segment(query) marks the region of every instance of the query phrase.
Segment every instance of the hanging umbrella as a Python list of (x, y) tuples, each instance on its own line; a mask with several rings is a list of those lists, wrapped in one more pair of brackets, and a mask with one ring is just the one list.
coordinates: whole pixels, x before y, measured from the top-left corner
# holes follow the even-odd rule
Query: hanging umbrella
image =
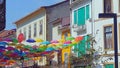
[(36, 38), (35, 41), (38, 42), (43, 42), (43, 40), (39, 38)]
[(43, 45), (47, 45), (51, 43), (49, 41), (45, 41), (40, 43)]
[(5, 49), (10, 50), (14, 50), (16, 48), (9, 46)]
[(8, 43), (8, 46), (16, 46), (16, 43), (12, 42), (13, 43)]
[(19, 43), (21, 43), (25, 38), (24, 39), (24, 35), (25, 34), (21, 33), (17, 36), (19, 37), (17, 38)]
[(75, 41), (78, 42), (82, 40), (83, 38), (83, 36), (79, 36), (75, 38)]
[(0, 52), (5, 52), (5, 50), (4, 49), (0, 49)]
[(5, 46), (9, 44), (5, 42), (0, 42), (0, 46)]
[(27, 42), (32, 43), (37, 42), (33, 39), (30, 39), (26, 40)]
[(39, 46), (35, 45), (31, 47), (34, 49), (37, 49), (38, 47)]
[(60, 39), (59, 41), (60, 43), (64, 43), (65, 41), (65, 39)]
[(12, 42), (14, 43), (18, 43), (18, 40), (16, 38), (12, 38)]
[(71, 41), (65, 41), (64, 44), (71, 44)]
[(51, 51), (56, 50), (52, 47), (50, 47), (45, 50), (47, 51)]
[(56, 40), (52, 40), (51, 43), (58, 43), (60, 42)]
[(68, 40), (71, 41), (75, 39), (74, 37), (66, 37), (67, 42)]
[(7, 47), (3, 46), (0, 46), (0, 49), (5, 49)]
[(5, 38), (4, 41), (8, 42), (12, 42), (12, 38)]

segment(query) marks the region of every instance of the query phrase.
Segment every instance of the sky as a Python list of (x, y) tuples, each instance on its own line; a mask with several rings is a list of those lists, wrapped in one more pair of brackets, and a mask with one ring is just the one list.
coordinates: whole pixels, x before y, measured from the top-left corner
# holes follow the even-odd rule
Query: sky
[(16, 27), (14, 23), (15, 22), (20, 19), (31, 13), (36, 10), (42, 6), (46, 6), (58, 3), (59, 2), (64, 1), (62, 0), (6, 0), (6, 29), (5, 27), (6, 30), (15, 29)]

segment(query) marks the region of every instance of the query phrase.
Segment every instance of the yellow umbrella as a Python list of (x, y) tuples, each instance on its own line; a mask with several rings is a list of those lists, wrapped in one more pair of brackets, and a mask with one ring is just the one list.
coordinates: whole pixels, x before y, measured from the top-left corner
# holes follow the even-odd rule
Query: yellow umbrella
[(43, 40), (39, 38), (36, 38), (35, 41), (38, 42), (43, 42)]
[(60, 39), (59, 41), (60, 43), (64, 43), (65, 41), (65, 39)]

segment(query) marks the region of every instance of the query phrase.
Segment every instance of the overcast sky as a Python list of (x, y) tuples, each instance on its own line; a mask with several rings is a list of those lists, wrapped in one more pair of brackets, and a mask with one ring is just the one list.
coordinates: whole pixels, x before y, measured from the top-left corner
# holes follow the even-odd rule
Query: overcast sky
[(6, 0), (6, 28), (4, 29), (8, 30), (16, 28), (15, 25), (16, 24), (12, 24), (15, 22), (28, 14), (36, 10), (40, 7), (42, 6), (46, 6), (51, 5), (62, 1), (64, 0)]

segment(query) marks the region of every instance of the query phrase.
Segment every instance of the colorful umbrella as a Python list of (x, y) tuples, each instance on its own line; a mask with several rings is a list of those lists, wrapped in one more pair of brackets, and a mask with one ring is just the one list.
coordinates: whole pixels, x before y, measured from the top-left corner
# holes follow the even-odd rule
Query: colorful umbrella
[(5, 42), (0, 42), (0, 46), (5, 46), (9, 44)]
[(45, 50), (47, 51), (51, 51), (56, 50), (52, 47), (50, 47)]
[(49, 41), (45, 41), (40, 43), (43, 45), (47, 45), (51, 43)]
[(12, 41), (14, 43), (18, 43), (18, 40), (15, 38), (13, 38)]
[(8, 42), (12, 42), (12, 39), (10, 38), (5, 38), (4, 41)]
[(67, 40), (71, 41), (75, 39), (74, 37), (66, 37), (66, 41)]
[(21, 32), (18, 36), (18, 42), (21, 43), (25, 38), (24, 39), (24, 34), (22, 33)]
[(52, 40), (51, 43), (58, 43), (60, 42), (56, 40)]
[(26, 40), (27, 42), (32, 43), (37, 42), (33, 39), (30, 39)]
[(43, 40), (39, 38), (36, 38), (35, 41), (38, 42), (43, 42)]
[(67, 41), (65, 42), (63, 43), (65, 44), (71, 44), (71, 41)]
[(83, 36), (79, 36), (75, 38), (75, 41), (78, 42), (82, 40), (83, 38)]
[(14, 50), (16, 48), (9, 46), (5, 49), (10, 50)]

